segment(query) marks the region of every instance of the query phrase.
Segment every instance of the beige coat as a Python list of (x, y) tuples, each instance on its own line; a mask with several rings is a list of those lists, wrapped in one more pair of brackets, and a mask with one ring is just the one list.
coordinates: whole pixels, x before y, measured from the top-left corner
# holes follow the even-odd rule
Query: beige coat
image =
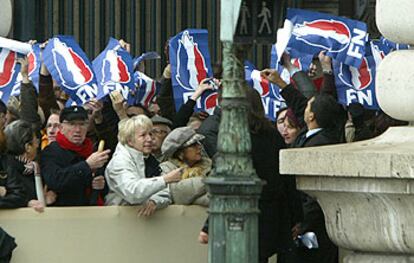
[(110, 190), (106, 198), (106, 205), (137, 205), (145, 203), (148, 200), (152, 200), (157, 204), (157, 208), (167, 207), (171, 202), (169, 191), (163, 178), (161, 177), (145, 178), (145, 168), (144, 157), (142, 153), (128, 146), (118, 143), (114, 154), (105, 171), (105, 177)]
[[(208, 164), (210, 164), (204, 171), (202, 176), (192, 177), (184, 179), (176, 183), (169, 184), (169, 187), (172, 200), (174, 204), (185, 205), (189, 205), (193, 204), (205, 206), (208, 206), (209, 202), (206, 187), (203, 181), (206, 175), (210, 172), (211, 168), (211, 160), (208, 160)], [(173, 158), (160, 164), (162, 170), (162, 174), (165, 174), (175, 169), (180, 168), (177, 162)], [(207, 158), (206, 156), (202, 158)]]

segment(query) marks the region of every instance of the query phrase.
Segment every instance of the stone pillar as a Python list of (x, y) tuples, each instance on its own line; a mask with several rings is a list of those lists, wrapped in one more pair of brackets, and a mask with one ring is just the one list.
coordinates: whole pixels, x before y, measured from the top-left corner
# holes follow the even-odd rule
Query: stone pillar
[[(388, 130), (382, 135), (374, 139), (355, 143), (311, 148), (285, 150), (281, 152), (280, 165), (280, 172), (284, 174), (297, 174), (297, 187), (316, 198), (324, 212), (327, 230), (330, 237), (339, 247), (354, 251), (345, 257), (344, 263), (385, 263), (414, 262), (414, 127), (395, 127)], [(394, 52), (385, 57), (377, 71), (376, 80), (377, 97), (381, 108), (388, 114), (397, 119), (414, 122), (414, 50), (403, 50)], [(395, 42), (414, 45), (414, 17), (411, 13), (414, 9), (414, 0), (377, 0), (376, 15), (378, 28), (385, 37)]]

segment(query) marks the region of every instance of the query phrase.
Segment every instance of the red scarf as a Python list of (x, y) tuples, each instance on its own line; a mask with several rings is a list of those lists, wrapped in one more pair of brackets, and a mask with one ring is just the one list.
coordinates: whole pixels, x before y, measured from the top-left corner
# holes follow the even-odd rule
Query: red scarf
[(83, 141), (82, 145), (78, 145), (74, 144), (67, 139), (61, 132), (58, 132), (56, 138), (56, 142), (58, 143), (60, 147), (66, 150), (74, 151), (75, 152), (81, 156), (86, 159), (93, 153), (93, 144), (91, 139), (89, 138), (85, 138), (84, 143)]
[[(56, 142), (58, 143), (60, 147), (66, 150), (74, 151), (75, 152), (81, 156), (86, 159), (93, 153), (93, 143), (91, 139), (86, 137), (82, 145), (76, 145), (71, 142), (59, 131), (57, 134), (56, 138)], [(104, 204), (104, 200), (102, 197), (101, 193), (98, 193), (97, 204), (99, 206), (103, 206)], [(93, 190), (89, 187), (85, 189), (85, 193), (89, 198)]]

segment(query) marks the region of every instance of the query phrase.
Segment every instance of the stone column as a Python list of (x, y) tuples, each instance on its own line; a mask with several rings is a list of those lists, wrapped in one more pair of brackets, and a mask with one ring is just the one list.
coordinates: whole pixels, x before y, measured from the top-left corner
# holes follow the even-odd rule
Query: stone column
[[(311, 148), (285, 150), (281, 152), (280, 172), (284, 174), (297, 174), (297, 187), (316, 198), (324, 212), (327, 230), (330, 237), (339, 247), (354, 251), (345, 257), (344, 262), (351, 263), (381, 263), (414, 262), (414, 127), (395, 127), (388, 130), (382, 135), (374, 139), (355, 143)], [(381, 62), (376, 75), (376, 93), (381, 108), (389, 115), (399, 120), (414, 121), (414, 50), (404, 50), (391, 53)], [(398, 43), (414, 44), (414, 1), (406, 0), (377, 0), (376, 13), (377, 24), (382, 34), (387, 38)]]

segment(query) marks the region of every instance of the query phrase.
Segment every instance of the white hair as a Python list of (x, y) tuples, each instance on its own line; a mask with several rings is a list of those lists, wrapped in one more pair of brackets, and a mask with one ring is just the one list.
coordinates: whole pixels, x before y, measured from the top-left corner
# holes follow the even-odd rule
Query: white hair
[(131, 118), (121, 120), (118, 125), (118, 140), (121, 144), (126, 145), (127, 145), (129, 141), (130, 141), (134, 142), (135, 138), (135, 133), (137, 129), (145, 130), (147, 131), (152, 129), (152, 122), (147, 116), (143, 115), (138, 115)]

